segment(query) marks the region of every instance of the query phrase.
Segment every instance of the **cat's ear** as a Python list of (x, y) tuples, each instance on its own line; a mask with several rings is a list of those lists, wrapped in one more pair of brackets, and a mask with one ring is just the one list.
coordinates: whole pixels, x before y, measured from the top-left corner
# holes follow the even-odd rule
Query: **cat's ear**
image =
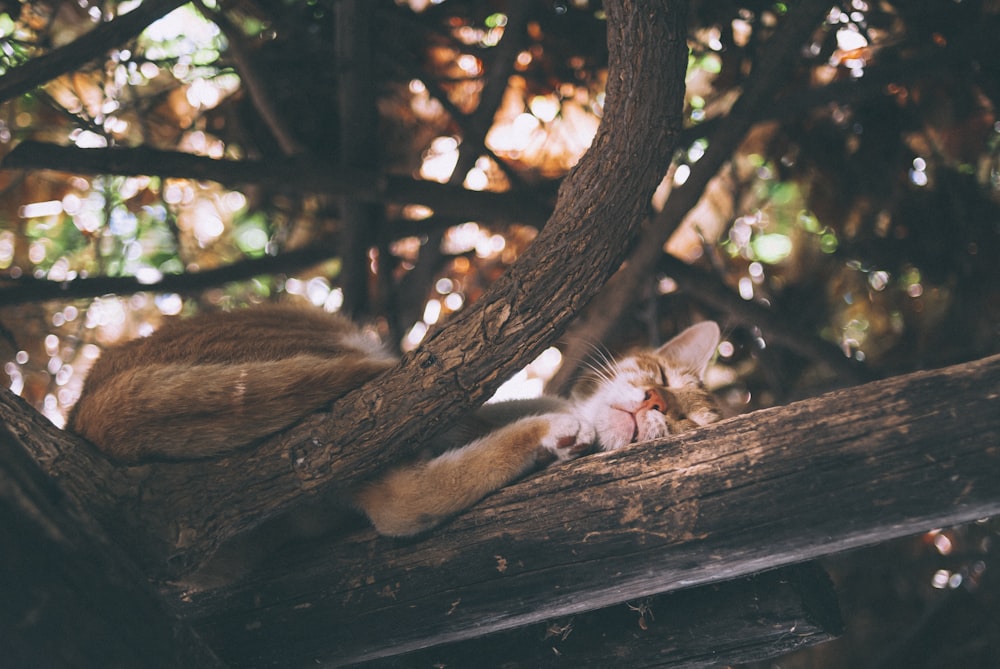
[(658, 349), (656, 353), (669, 361), (672, 365), (693, 373), (702, 378), (709, 362), (714, 356), (720, 340), (720, 330), (717, 324), (711, 321), (704, 321), (691, 326), (683, 331)]

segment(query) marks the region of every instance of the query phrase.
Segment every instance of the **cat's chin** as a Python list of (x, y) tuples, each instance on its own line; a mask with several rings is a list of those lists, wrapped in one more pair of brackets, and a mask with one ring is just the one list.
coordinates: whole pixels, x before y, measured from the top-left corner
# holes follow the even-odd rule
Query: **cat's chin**
[(598, 430), (601, 450), (608, 451), (617, 450), (635, 442), (638, 436), (639, 430), (635, 417), (631, 412), (613, 407), (608, 407), (602, 421), (598, 421), (599, 425)]
[(670, 432), (665, 417), (657, 412), (653, 411), (641, 411), (634, 413), (614, 407), (609, 407), (598, 422), (598, 431), (601, 450), (608, 451), (618, 450), (636, 443), (648, 441), (667, 436)]
[(667, 436), (670, 432), (666, 417), (662, 414), (656, 411), (641, 411), (636, 414), (637, 429), (637, 433), (635, 441), (640, 442), (648, 441), (658, 439)]

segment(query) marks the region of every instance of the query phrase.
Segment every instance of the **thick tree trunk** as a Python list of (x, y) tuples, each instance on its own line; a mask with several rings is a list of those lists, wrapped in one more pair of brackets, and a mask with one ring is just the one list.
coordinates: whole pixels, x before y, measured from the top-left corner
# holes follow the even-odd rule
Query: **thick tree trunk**
[(0, 426), (0, 637), (0, 664), (7, 667), (84, 667), (127, 668), (132, 667), (194, 669), (224, 666), (196, 635), (170, 611), (142, 574), (84, 513), (39, 468), (5, 426)]
[(667, 440), (573, 461), (501, 491), (421, 541), (398, 541), (365, 532), (333, 544), (282, 554), (274, 569), (237, 588), (194, 597), (188, 612), (195, 627), (217, 642), (224, 640), (246, 660), (263, 661), (273, 643), (340, 661), (385, 655), (474, 637), (701, 584), (717, 582), (901, 536), (1000, 513), (1000, 356), (941, 370), (911, 374), (740, 417)]
[[(488, 398), (503, 381), (547, 347), (620, 263), (670, 157), (675, 136), (680, 128), (687, 51), (685, 3), (662, 0), (623, 0), (607, 3), (610, 61), (604, 121), (591, 149), (564, 181), (556, 210), (536, 241), (481, 299), (452, 318), (445, 328), (429, 333), (421, 347), (379, 379), (337, 401), (330, 414), (313, 417), (253, 450), (215, 461), (111, 469), (85, 447), (59, 450), (49, 441), (37, 455), (52, 476), (72, 478), (80, 487), (67, 486), (107, 526), (129, 531), (135, 558), (152, 571), (166, 576), (191, 570), (225, 540), (318, 491), (346, 487), (406, 455), (463, 412)], [(83, 480), (76, 473), (94, 466), (106, 474), (99, 483)]]
[[(259, 662), (279, 651), (283, 663), (295, 655), (343, 660), (386, 655), (474, 637), (701, 584), (715, 582), (920, 531), (1000, 513), (1000, 413), (1000, 356), (939, 370), (899, 377), (726, 421), (671, 440), (587, 458), (552, 469), (505, 490), (421, 540), (397, 541), (364, 532), (343, 540), (286, 552), (244, 585), (177, 599), (182, 614), (230, 660)], [(85, 445), (53, 428), (10, 393), (1, 393), (0, 415), (8, 432), (35, 454), (57, 457), (75, 447), (86, 453)], [(64, 483), (121, 499), (121, 491), (107, 488), (100, 458), (90, 470), (62, 469)], [(21, 574), (33, 560), (20, 560), (7, 573)], [(124, 545), (132, 540), (126, 528), (114, 535)]]
[[(186, 624), (178, 620), (140, 575), (93, 521), (85, 517), (29, 457), (22, 441), (3, 429), (0, 433), (0, 541), (0, 586), (6, 597), (0, 613), (0, 632), (7, 661), (19, 666), (184, 667), (223, 666)], [(832, 638), (841, 628), (834, 595), (822, 570), (814, 567), (781, 570), (757, 577), (661, 597), (644, 598), (599, 611), (429, 651), (375, 666), (469, 666), (485, 655), (503, 660), (505, 667), (566, 666), (589, 667), (624, 666), (705, 666), (770, 657)], [(304, 629), (305, 641), (294, 643), (282, 638), (264, 644), (281, 666), (310, 664), (328, 629)], [(11, 421), (20, 430), (33, 425), (32, 436), (45, 438), (44, 420), (23, 404), (12, 402), (24, 415)], [(221, 637), (212, 641), (237, 666), (248, 662), (241, 637), (235, 644)], [(249, 665), (258, 667), (259, 655)]]

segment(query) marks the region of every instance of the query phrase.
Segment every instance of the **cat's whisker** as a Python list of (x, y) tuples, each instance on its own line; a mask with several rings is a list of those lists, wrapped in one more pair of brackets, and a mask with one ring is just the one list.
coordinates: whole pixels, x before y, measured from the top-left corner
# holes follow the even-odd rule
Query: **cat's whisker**
[(581, 366), (592, 372), (598, 381), (603, 381), (607, 382), (612, 380), (616, 372), (616, 365), (610, 353), (605, 346), (598, 342), (588, 342), (588, 345), (591, 349), (586, 358), (581, 362)]
[[(396, 364), (393, 358), (365, 340), (362, 331), (345, 318), (291, 305), (274, 305), (230, 312), (208, 313), (165, 325), (152, 335), (105, 351), (91, 370), (68, 424), (112, 458), (139, 463), (149, 458), (187, 460), (225, 454), (283, 430), (312, 411), (333, 402)], [(379, 532), (392, 536), (409, 536), (424, 532), (541, 465), (578, 457), (593, 447), (611, 450), (666, 434), (668, 419), (685, 430), (718, 418), (711, 396), (699, 394), (701, 377), (719, 342), (718, 327), (694, 325), (656, 351), (638, 352), (616, 363), (607, 349), (595, 343), (580, 365), (595, 387), (573, 392), (570, 398), (546, 396), (485, 406), (436, 442), (434, 457), (403, 463), (352, 492), (350, 504), (366, 513)], [(666, 383), (658, 356), (678, 362), (677, 378), (690, 379), (693, 388), (671, 390), (678, 402), (669, 406), (665, 394), (652, 396), (649, 387)], [(463, 438), (460, 432), (467, 426), (471, 433)]]
[(613, 378), (613, 372), (606, 363), (597, 364), (590, 361), (583, 361), (582, 365), (587, 371), (587, 376), (593, 377), (595, 381), (602, 382), (611, 382)]

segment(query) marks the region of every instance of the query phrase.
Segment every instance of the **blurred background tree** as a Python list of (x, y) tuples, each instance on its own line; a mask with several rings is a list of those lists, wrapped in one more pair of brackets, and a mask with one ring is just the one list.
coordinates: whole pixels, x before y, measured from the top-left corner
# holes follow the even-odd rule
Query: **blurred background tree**
[[(49, 1), (0, 4), (0, 270), (0, 349), (4, 383), (60, 426), (92, 361), (108, 343), (149, 333), (168, 317), (284, 299), (349, 313), (401, 352), (414, 348), (428, 330), (476, 299), (532, 241), (551, 209), (560, 180), (587, 148), (601, 119), (607, 56), (601, 3), (588, 0), (228, 0), (68, 3)], [(1000, 351), (1000, 11), (996, 0), (830, 3), (821, 21), (801, 27), (789, 20), (801, 3), (743, 1), (691, 3), (685, 133), (630, 260), (565, 337), (501, 389), (502, 398), (565, 390), (593, 357), (664, 340), (692, 321), (715, 318), (726, 331), (709, 382), (733, 413), (769, 406), (859, 381), (983, 357)], [(996, 521), (984, 520), (828, 560), (843, 596), (848, 632), (842, 640), (781, 660), (779, 666), (996, 666), (1000, 659)], [(142, 10), (151, 16), (130, 34), (106, 39), (98, 32)], [(67, 53), (71, 67), (27, 70), (52, 53)], [(31, 74), (16, 86), (9, 72)]]

